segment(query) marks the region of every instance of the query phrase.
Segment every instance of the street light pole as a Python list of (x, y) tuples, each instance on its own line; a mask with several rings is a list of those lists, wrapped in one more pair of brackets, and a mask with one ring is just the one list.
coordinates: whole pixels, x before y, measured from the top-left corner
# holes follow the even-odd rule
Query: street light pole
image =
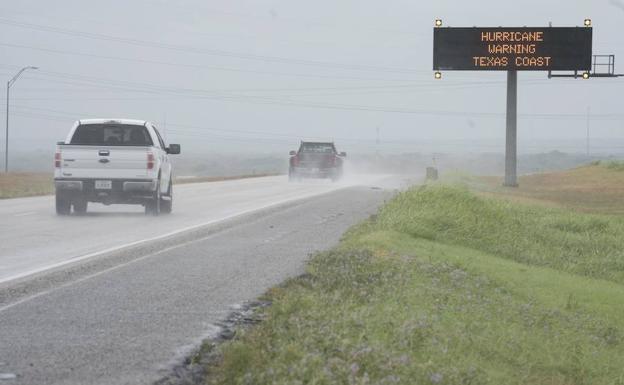
[(9, 167), (9, 109), (9, 105), (10, 88), (17, 80), (23, 72), (30, 69), (35, 70), (39, 67), (28, 66), (21, 69), (11, 80), (7, 81), (6, 90), (7, 88), (6, 97), (6, 120), (5, 143), (5, 173), (8, 173)]
[(6, 123), (5, 144), (5, 173), (8, 173), (8, 151), (9, 129), (9, 99), (10, 83), (11, 82), (7, 81), (6, 98)]

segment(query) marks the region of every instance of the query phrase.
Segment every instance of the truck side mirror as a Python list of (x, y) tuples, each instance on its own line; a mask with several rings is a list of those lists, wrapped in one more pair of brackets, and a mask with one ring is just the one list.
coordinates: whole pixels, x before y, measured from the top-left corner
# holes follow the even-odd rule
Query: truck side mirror
[(181, 146), (178, 144), (170, 144), (168, 148), (166, 150), (167, 153), (172, 155), (176, 155), (181, 153)]
[(292, 156), (293, 156), (297, 155), (296, 151), (290, 151), (289, 155)]
[(347, 153), (345, 152), (341, 152), (340, 155), (342, 157), (347, 157)]

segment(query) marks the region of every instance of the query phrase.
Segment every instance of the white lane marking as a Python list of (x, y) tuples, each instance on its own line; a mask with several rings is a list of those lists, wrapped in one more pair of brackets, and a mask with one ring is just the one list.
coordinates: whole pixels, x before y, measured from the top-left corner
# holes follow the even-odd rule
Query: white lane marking
[(33, 215), (37, 213), (35, 212), (27, 212), (25, 213), (15, 214), (14, 217), (23, 217)]
[(242, 211), (238, 213), (224, 217), (170, 232), (162, 235), (147, 239), (141, 240), (110, 248), (100, 251), (69, 259), (65, 261), (11, 276), (0, 280), (0, 283), (3, 283), (22, 278), (48, 270), (60, 267), (94, 257), (100, 255), (109, 253), (130, 247), (159, 240), (197, 229), (242, 216), (287, 203), (305, 199), (307, 198), (321, 196), (353, 186), (342, 186), (325, 192), (308, 194), (271, 203), (266, 205), (251, 209)]
[(187, 246), (194, 243), (203, 241), (211, 237), (213, 235), (208, 235), (208, 236), (182, 243), (182, 244), (172, 246), (144, 256), (132, 260), (95, 273), (61, 285), (38, 293), (29, 297), (24, 298), (18, 301), (0, 308), (0, 313), (19, 305), (54, 292), (63, 288), (71, 286), (99, 276), (104, 274), (146, 259), (179, 248)]
[[(287, 199), (279, 202), (266, 205), (258, 208), (252, 209), (221, 219), (210, 221), (203, 224), (192, 226), (147, 240), (130, 243), (124, 246), (120, 246), (96, 253), (87, 255), (54, 265), (54, 267), (49, 267), (37, 270), (38, 272), (61, 266), (95, 256), (127, 247), (160, 239), (205, 226), (241, 216), (286, 203), (305, 199), (311, 197), (316, 197), (321, 196), (353, 186), (342, 186), (335, 189), (321, 193), (314, 193), (294, 198)], [(0, 307), (0, 313), (17, 306), (75, 284), (80, 283), (99, 276), (122, 268), (149, 258), (165, 253), (169, 251), (203, 241), (210, 238), (215, 234), (208, 234), (207, 236), (192, 240), (160, 250), (155, 252), (132, 260), (95, 273), (41, 292), (8, 305)], [(24, 276), (31, 274), (25, 274)]]

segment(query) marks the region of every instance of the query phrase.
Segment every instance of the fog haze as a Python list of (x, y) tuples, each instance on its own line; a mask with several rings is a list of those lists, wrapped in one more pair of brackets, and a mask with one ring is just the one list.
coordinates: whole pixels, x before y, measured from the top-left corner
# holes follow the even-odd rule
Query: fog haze
[[(431, 2), (350, 0), (284, 1), (273, 0), (191, 1), (144, 0), (95, 2), (74, 0), (40, 1), (21, 0), (0, 2), (0, 76), (7, 80), (24, 65), (38, 66), (41, 70), (25, 73), (11, 90), (11, 144), (14, 151), (32, 149), (48, 150), (64, 137), (75, 119), (94, 117), (125, 117), (151, 120), (161, 127), (169, 142), (181, 143), (186, 151), (210, 153), (284, 153), (297, 146), (299, 139), (335, 139), (341, 149), (350, 152), (432, 152), (436, 151), (503, 152), (504, 145), (505, 73), (448, 72), (440, 82), (432, 78), (432, 31), (434, 18), (443, 18), (445, 26), (543, 26), (579, 26), (589, 16), (594, 22), (594, 54), (615, 54), (617, 59), (624, 60), (624, 3), (618, 0), (584, 1), (491, 0), (475, 2), (452, 0)], [(545, 73), (521, 73), (519, 79), (519, 152), (585, 152), (586, 110), (591, 109), (592, 151), (603, 153), (624, 152), (624, 113), (622, 106), (624, 79), (548, 80)]]

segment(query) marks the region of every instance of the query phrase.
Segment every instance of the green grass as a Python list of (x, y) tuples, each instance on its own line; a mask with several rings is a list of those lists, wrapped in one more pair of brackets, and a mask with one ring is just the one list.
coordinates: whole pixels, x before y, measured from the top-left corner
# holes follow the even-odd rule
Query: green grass
[(602, 162), (601, 164), (607, 168), (613, 170), (622, 172), (623, 170), (624, 172), (624, 161), (609, 161), (607, 162)]
[(377, 223), (378, 228), (397, 231), (414, 237), (469, 247), (530, 265), (545, 266), (572, 273), (624, 283), (624, 218), (620, 217), (582, 214), (558, 209), (526, 206), (507, 201), (486, 199), (461, 188), (444, 186), (432, 186), (401, 194), (381, 210)]
[(219, 361), (208, 368), (207, 384), (624, 384), (624, 281), (622, 259), (624, 230), (622, 218), (548, 209), (478, 196), (464, 189), (444, 186), (433, 186), (404, 192), (384, 207), (376, 217), (350, 230), (336, 249), (314, 256), (308, 267), (307, 274), (267, 293), (274, 305), (264, 310), (265, 321), (219, 349)]

